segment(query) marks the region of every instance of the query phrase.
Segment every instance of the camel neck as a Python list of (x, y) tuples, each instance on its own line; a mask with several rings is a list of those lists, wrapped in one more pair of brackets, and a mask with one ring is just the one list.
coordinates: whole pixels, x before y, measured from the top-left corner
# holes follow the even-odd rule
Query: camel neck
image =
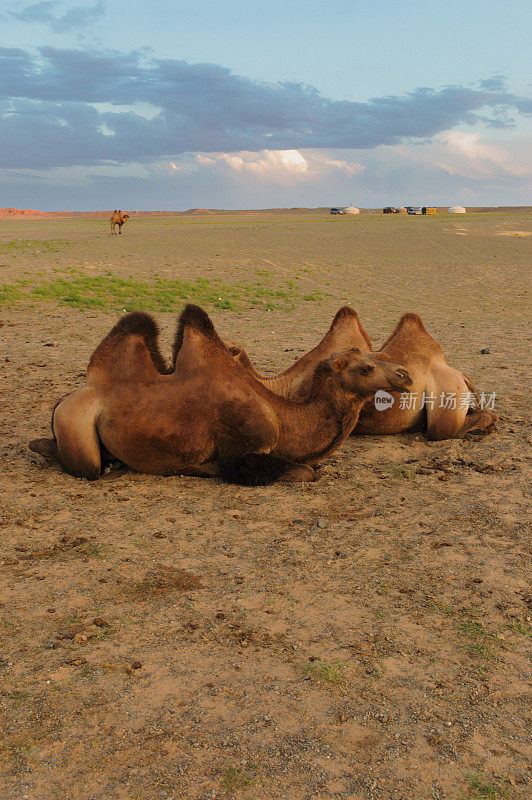
[(261, 383), (271, 391), (283, 397), (287, 397), (291, 384), (290, 377), (284, 373), (277, 376), (267, 377), (258, 376)]
[(275, 454), (290, 460), (308, 464), (316, 463), (335, 451), (350, 434), (356, 424), (362, 406), (365, 400), (343, 391), (331, 376), (322, 374), (316, 374), (308, 397), (305, 401), (299, 402), (284, 401), (279, 411), (280, 431)]

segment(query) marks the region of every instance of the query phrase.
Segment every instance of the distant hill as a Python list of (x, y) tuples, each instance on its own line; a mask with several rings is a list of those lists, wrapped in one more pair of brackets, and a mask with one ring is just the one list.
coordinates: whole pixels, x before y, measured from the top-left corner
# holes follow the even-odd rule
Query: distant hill
[[(277, 208), (246, 210), (216, 209), (193, 208), (182, 212), (174, 211), (128, 211), (130, 217), (158, 217), (163, 216), (170, 217), (193, 216), (234, 215), (272, 214), (287, 213), (316, 215), (329, 212), (329, 206), (316, 208)], [(60, 211), (46, 212), (30, 209), (4, 208), (0, 210), (0, 218), (51, 218), (94, 219), (110, 219), (113, 210), (93, 211)], [(468, 213), (528, 213), (532, 212), (532, 206), (500, 207), (467, 207)], [(367, 209), (362, 208), (361, 213), (380, 213), (382, 209)], [(438, 207), (438, 213), (447, 213), (447, 207)]]
[[(192, 208), (182, 212), (174, 211), (126, 211), (131, 217), (184, 216), (182, 215), (206, 216), (234, 214), (245, 215), (260, 213), (307, 213), (312, 214), (329, 211), (329, 207), (312, 209), (308, 208), (280, 208), (249, 210), (236, 210)], [(66, 218), (110, 218), (114, 210), (92, 211), (60, 211), (46, 212), (29, 209), (4, 208), (0, 210), (0, 218), (38, 217), (49, 218), (57, 217)]]
[(45, 212), (35, 210), (25, 209), (9, 208), (0, 209), (0, 217), (14, 217), (12, 218), (27, 216), (44, 217), (51, 215)]

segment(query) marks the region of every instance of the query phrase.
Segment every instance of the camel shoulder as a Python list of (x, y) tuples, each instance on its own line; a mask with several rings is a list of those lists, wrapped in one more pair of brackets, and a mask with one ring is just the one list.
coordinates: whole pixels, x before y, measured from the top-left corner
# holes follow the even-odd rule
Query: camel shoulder
[(245, 452), (268, 452), (274, 445), (279, 432), (277, 416), (274, 409), (268, 399), (261, 396), (260, 389), (257, 395), (246, 392), (228, 402), (220, 403), (217, 409), (218, 426), (217, 435), (217, 445), (220, 455), (227, 456)]

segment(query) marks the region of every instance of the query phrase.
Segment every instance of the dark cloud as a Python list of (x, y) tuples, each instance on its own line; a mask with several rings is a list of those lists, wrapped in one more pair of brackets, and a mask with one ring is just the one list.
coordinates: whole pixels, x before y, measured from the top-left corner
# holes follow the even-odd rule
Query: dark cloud
[[(473, 124), (480, 121), (506, 128), (512, 124), (511, 113), (532, 114), (532, 100), (509, 93), (496, 77), (477, 87), (449, 86), (437, 91), (423, 87), (404, 95), (374, 98), (366, 102), (334, 101), (324, 97), (314, 88), (296, 83), (266, 84), (235, 75), (225, 68), (212, 64), (191, 64), (177, 60), (146, 59), (144, 53), (98, 53), (42, 47), (37, 54), (10, 48), (0, 49), (0, 167), (29, 168), (148, 160), (190, 151), (224, 151), (311, 148), (373, 148), (415, 138), (428, 138), (462, 123)], [(97, 111), (92, 104), (103, 103), (130, 106), (131, 111)], [(150, 118), (137, 111), (148, 104), (159, 111)]]
[(495, 75), (490, 78), (481, 80), (480, 79), (479, 84), (480, 88), (485, 89), (496, 91), (504, 91), (506, 87), (506, 80), (504, 76), (500, 75)]
[(63, 14), (53, 13), (64, 4), (55, 0), (43, 0), (43, 2), (36, 3), (26, 7), (19, 12), (10, 12), (9, 16), (22, 22), (46, 24), (54, 33), (63, 33), (78, 28), (83, 28), (100, 20), (105, 15), (105, 5), (103, 0), (99, 0), (92, 6), (75, 6), (69, 9)]

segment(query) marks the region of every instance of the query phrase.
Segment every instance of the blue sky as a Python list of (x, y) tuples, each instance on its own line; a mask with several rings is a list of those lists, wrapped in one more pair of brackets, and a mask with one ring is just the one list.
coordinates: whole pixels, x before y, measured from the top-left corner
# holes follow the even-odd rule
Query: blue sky
[(284, 206), (416, 204), (532, 204), (532, 60), (530, 56), (532, 5), (528, 0), (447, 2), (383, 0), (376, 4), (354, 0), (265, 2), (155, 0), (151, 2), (100, 0), (88, 3), (53, 0), (24, 4), (2, 0), (0, 7), (0, 205), (44, 209), (185, 209), (193, 206), (237, 208)]

